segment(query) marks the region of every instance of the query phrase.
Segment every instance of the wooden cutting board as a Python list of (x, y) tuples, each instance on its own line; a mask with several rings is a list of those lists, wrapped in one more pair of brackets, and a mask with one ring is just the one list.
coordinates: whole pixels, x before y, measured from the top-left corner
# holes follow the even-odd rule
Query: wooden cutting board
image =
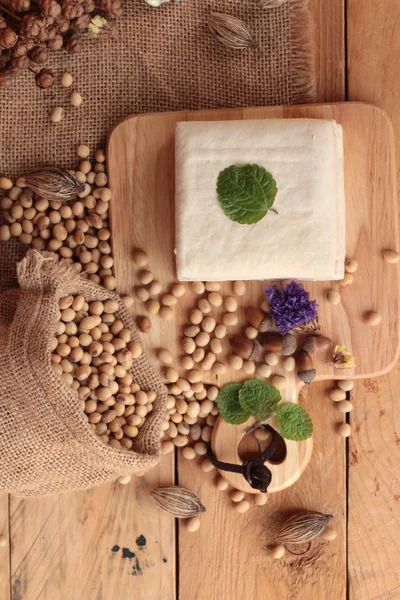
[[(399, 250), (394, 157), (394, 145), (392, 127), (385, 114), (377, 108), (359, 103), (152, 114), (128, 118), (116, 126), (109, 136), (108, 147), (109, 183), (114, 196), (110, 207), (117, 288), (120, 293), (131, 293), (137, 284), (138, 269), (132, 259), (133, 248), (143, 248), (149, 255), (150, 267), (166, 292), (176, 278), (174, 252), (174, 135), (176, 122), (184, 120), (207, 120), (285, 118), (333, 118), (343, 125), (345, 150), (346, 222), (347, 254), (358, 259), (359, 267), (353, 285), (342, 290), (342, 303), (333, 307), (325, 299), (330, 284), (308, 282), (304, 285), (318, 302), (322, 333), (347, 346), (356, 355), (357, 367), (352, 371), (336, 371), (328, 361), (317, 361), (316, 368), (320, 379), (375, 376), (389, 370), (397, 358), (399, 349), (399, 266), (387, 264), (382, 257), (383, 249)], [(344, 560), (345, 546), (343, 514), (345, 507), (327, 493), (328, 489), (339, 489), (344, 480), (345, 441), (337, 435), (336, 428), (345, 418), (326, 397), (332, 384), (315, 386), (322, 397), (302, 400), (314, 422), (314, 434), (298, 452), (298, 476), (308, 461), (313, 439), (318, 451), (313, 454), (313, 467), (305, 471), (308, 502), (306, 507), (335, 513), (339, 542), (332, 551), (331, 560), (339, 556)], [(228, 506), (230, 501), (203, 480), (207, 476), (198, 467), (200, 457), (188, 465), (180, 463), (174, 479), (196, 491), (208, 506), (199, 535), (194, 537), (179, 523), (179, 540), (182, 553), (193, 559), (194, 544), (207, 549), (216, 523), (220, 521), (220, 527), (237, 532), (237, 514)], [(163, 456), (159, 466), (142, 480), (131, 481), (130, 493), (136, 496), (137, 506), (130, 514), (130, 528), (138, 532), (145, 521), (155, 529), (148, 546), (172, 556), (176, 537), (175, 522), (142, 497), (144, 490), (164, 483), (174, 470), (174, 455)], [(181, 352), (179, 341), (190, 310), (198, 299), (189, 291), (180, 299), (172, 321), (165, 323), (157, 316), (151, 317), (152, 332), (141, 337), (147, 353), (157, 370), (156, 349), (167, 347), (176, 359), (178, 369)], [(259, 305), (264, 298), (262, 282), (248, 282), (246, 295), (240, 299), (241, 307)], [(273, 496), (276, 506), (292, 507), (298, 485)], [(382, 323), (374, 329), (364, 325), (363, 316), (367, 310), (378, 310), (382, 315)], [(248, 375), (228, 370), (225, 376), (208, 378), (218, 384), (247, 379)], [(252, 509), (244, 522), (253, 524), (258, 533), (251, 536), (253, 553), (255, 537), (263, 535), (259, 526), (259, 513)], [(325, 472), (320, 459), (331, 460), (327, 473), (338, 484), (332, 488), (323, 483)], [(156, 583), (149, 570), (143, 577), (143, 589), (152, 589)], [(243, 329), (245, 322), (243, 311), (238, 310), (239, 322), (234, 333)], [(136, 301), (133, 311), (137, 315), (146, 314), (143, 305)], [(232, 293), (231, 283), (222, 285), (223, 296)], [(168, 587), (171, 581), (161, 574), (162, 585)], [(298, 387), (294, 385), (290, 388), (297, 391), (290, 400), (296, 400)], [(324, 497), (320, 497), (320, 485), (325, 491)], [(217, 319), (221, 311), (213, 311)], [(229, 350), (225, 342), (224, 354)], [(303, 497), (299, 506), (305, 506)]]
[[(399, 251), (393, 132), (390, 121), (380, 109), (363, 103), (339, 103), (318, 105), (221, 110), (151, 114), (129, 117), (115, 127), (109, 136), (108, 147), (109, 175), (113, 198), (110, 208), (116, 276), (120, 293), (132, 293), (137, 281), (137, 268), (132, 259), (133, 248), (143, 248), (149, 256), (149, 265), (166, 292), (176, 279), (174, 251), (174, 135), (176, 123), (180, 121), (285, 118), (314, 118), (333, 119), (342, 124), (344, 132), (346, 213), (346, 256), (356, 258), (359, 265), (352, 285), (341, 289), (341, 304), (330, 305), (325, 298), (331, 284), (322, 282), (306, 282), (305, 286), (318, 302), (321, 331), (336, 343), (344, 344), (356, 357), (357, 366), (353, 371), (334, 369), (329, 356), (323, 356), (315, 362), (319, 379), (351, 377), (371, 377), (387, 372), (397, 359), (399, 348), (399, 266), (386, 263), (382, 255), (385, 248)], [(180, 356), (179, 339), (182, 326), (186, 323), (188, 310), (197, 302), (194, 294), (188, 293), (180, 301), (172, 321), (165, 323), (157, 316), (152, 318), (152, 333), (145, 337), (144, 343), (152, 360), (157, 347), (167, 346), (175, 357)], [(259, 305), (264, 298), (262, 282), (248, 282), (246, 295), (239, 300), (242, 307)], [(371, 310), (379, 312), (383, 321), (375, 328), (364, 322), (365, 313)], [(228, 370), (225, 376), (218, 378), (218, 384), (248, 377)], [(223, 285), (223, 294), (232, 293), (229, 281)], [(144, 307), (138, 303), (135, 308), (136, 314), (145, 314)], [(245, 322), (242, 317), (234, 333), (239, 332)]]
[[(315, 364), (319, 380), (350, 377), (371, 377), (388, 371), (397, 358), (399, 347), (399, 266), (386, 263), (382, 252), (387, 249), (398, 250), (398, 223), (392, 126), (385, 114), (375, 107), (360, 103), (343, 103), (338, 104), (151, 114), (128, 118), (114, 128), (108, 141), (108, 163), (113, 200), (110, 206), (115, 271), (119, 292), (132, 294), (137, 281), (138, 269), (132, 259), (133, 250), (140, 247), (149, 255), (149, 267), (167, 292), (176, 280), (175, 259), (175, 231), (174, 188), (175, 170), (174, 147), (176, 122), (193, 120), (212, 121), (233, 119), (310, 118), (334, 119), (342, 124), (344, 132), (346, 215), (346, 256), (356, 258), (359, 265), (352, 285), (341, 289), (341, 304), (331, 305), (326, 297), (331, 284), (324, 282), (306, 282), (305, 286), (317, 301), (321, 332), (338, 344), (343, 344), (356, 356), (356, 368), (351, 370), (333, 369), (332, 353), (316, 355)], [(188, 322), (189, 311), (196, 306), (198, 298), (187, 285), (187, 293), (180, 299), (172, 320), (165, 323), (158, 315), (152, 316), (152, 333), (143, 336), (144, 346), (156, 369), (161, 370), (155, 355), (158, 347), (168, 348), (175, 358), (175, 366), (179, 369), (182, 329)], [(279, 491), (293, 484), (305, 469), (312, 452), (312, 437), (304, 442), (294, 443), (286, 442), (287, 455), (283, 464), (269, 465), (274, 472), (270, 492)], [(213, 432), (212, 447), (219, 460), (239, 463), (239, 444), (246, 431), (247, 423), (240, 428), (227, 424), (219, 419)], [(239, 325), (229, 329), (228, 336), (242, 332), (247, 323), (241, 308), (259, 306), (264, 298), (264, 282), (246, 282), (248, 292), (239, 299)], [(209, 372), (203, 374), (203, 381), (221, 386), (228, 382), (248, 379), (251, 375), (228, 368), (226, 374), (218, 377)], [(284, 400), (297, 402), (300, 387), (294, 378), (287, 376)], [(241, 475), (231, 476), (221, 472), (230, 482), (247, 492), (253, 491)], [(382, 321), (376, 328), (365, 323), (365, 314), (373, 309), (382, 315)], [(224, 297), (232, 293), (232, 283), (224, 282), (220, 291)], [(226, 337), (222, 355), (217, 358), (224, 361), (231, 350)], [(146, 314), (145, 307), (137, 300), (134, 309), (136, 315)], [(213, 316), (220, 322), (224, 308), (213, 309)], [(314, 426), (324, 426), (324, 419), (316, 419), (313, 411)], [(279, 364), (272, 372), (284, 374)], [(180, 369), (180, 377), (186, 377), (185, 369)]]

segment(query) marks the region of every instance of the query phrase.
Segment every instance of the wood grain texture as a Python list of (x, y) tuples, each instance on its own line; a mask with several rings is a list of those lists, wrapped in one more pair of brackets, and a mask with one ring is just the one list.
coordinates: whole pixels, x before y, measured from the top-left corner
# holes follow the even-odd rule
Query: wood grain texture
[[(128, 485), (113, 484), (101, 486), (88, 491), (52, 497), (33, 499), (11, 498), (11, 529), (12, 533), (11, 576), (12, 600), (122, 600), (175, 600), (175, 546), (174, 533), (169, 516), (158, 510), (150, 501), (149, 492), (154, 486), (170, 483), (173, 476), (170, 463), (161, 464), (158, 473), (155, 469), (143, 478), (137, 478)], [(142, 546), (143, 540), (139, 536), (144, 536), (146, 543)]]
[(10, 600), (10, 546), (9, 541), (10, 537), (9, 522), (9, 495), (6, 493), (0, 493), (0, 536), (5, 539), (6, 543), (4, 546), (0, 546), (0, 596), (1, 600)]
[(400, 597), (400, 527), (399, 522), (400, 500), (400, 412), (398, 400), (400, 392), (400, 370), (398, 366), (392, 373), (382, 378), (358, 382), (351, 394), (355, 409), (351, 414), (352, 435), (349, 442), (349, 506), (348, 537), (350, 598), (356, 600), (394, 599)]
[[(319, 382), (310, 387), (310, 392), (302, 404), (312, 416), (315, 425), (314, 450), (309, 464), (299, 481), (283, 492), (269, 496), (267, 506), (255, 508), (252, 497), (248, 496), (252, 507), (244, 514), (237, 514), (229, 497), (229, 491), (218, 491), (215, 485), (217, 471), (203, 473), (199, 467), (200, 458), (188, 461), (179, 455), (179, 483), (190, 488), (198, 494), (207, 511), (201, 518), (201, 528), (195, 533), (188, 533), (184, 523), (180, 522), (180, 585), (181, 597), (185, 600), (215, 600), (231, 598), (237, 600), (275, 600), (280, 597), (284, 600), (327, 599), (344, 600), (346, 596), (346, 564), (345, 553), (346, 537), (345, 506), (346, 500), (345, 477), (345, 442), (335, 432), (335, 424), (341, 420), (334, 405), (327, 398), (328, 383)], [(271, 558), (269, 545), (274, 545), (278, 528), (287, 517), (302, 509), (310, 509), (334, 514), (332, 525), (337, 532), (337, 539), (330, 543), (317, 542), (305, 557), (294, 557), (287, 553), (283, 560), (275, 561)]]
[[(396, 599), (400, 597), (400, 540), (399, 512), (400, 416), (398, 405), (400, 386), (400, 364), (391, 373), (383, 378), (359, 383), (351, 394), (355, 407), (351, 415), (353, 433), (350, 439), (349, 472), (349, 572), (350, 598), (356, 600)], [(400, 6), (397, 0), (349, 0), (347, 4), (348, 38), (348, 91), (350, 99), (373, 102), (387, 112), (393, 123), (397, 156), (397, 174), (400, 176), (400, 73), (398, 67), (400, 55), (400, 39), (399, 34)]]
[[(342, 290), (342, 304), (333, 306), (325, 298), (330, 285), (323, 282), (308, 282), (304, 285), (319, 304), (319, 317), (325, 334), (335, 342), (345, 344), (357, 358), (357, 368), (353, 371), (336, 370), (326, 355), (316, 361), (318, 377), (322, 379), (349, 376), (366, 377), (386, 372), (393, 366), (399, 352), (399, 270), (383, 261), (382, 252), (388, 248), (398, 249), (398, 219), (395, 182), (394, 141), (390, 123), (382, 112), (371, 105), (346, 103), (342, 104), (224, 110), (153, 114), (129, 118), (116, 126), (109, 138), (108, 150), (111, 186), (114, 198), (119, 199), (110, 206), (114, 241), (114, 252), (117, 275), (127, 291), (135, 280), (135, 267), (130, 259), (133, 247), (132, 236), (139, 245), (149, 252), (151, 264), (157, 265), (157, 271), (171, 282), (176, 279), (174, 249), (174, 136), (177, 121), (283, 118), (333, 118), (343, 125), (344, 135), (346, 209), (346, 252), (358, 260), (359, 266), (353, 286)], [(380, 326), (373, 328), (365, 323), (365, 313), (371, 310), (379, 311), (383, 316)], [(250, 296), (260, 297), (260, 282), (250, 282)], [(383, 203), (386, 211), (380, 210)]]
[(316, 72), (317, 76), (316, 87), (316, 102), (337, 102), (345, 100), (345, 80), (346, 76), (345, 53), (345, 0), (310, 0), (310, 6), (314, 21), (315, 30), (316, 62)]

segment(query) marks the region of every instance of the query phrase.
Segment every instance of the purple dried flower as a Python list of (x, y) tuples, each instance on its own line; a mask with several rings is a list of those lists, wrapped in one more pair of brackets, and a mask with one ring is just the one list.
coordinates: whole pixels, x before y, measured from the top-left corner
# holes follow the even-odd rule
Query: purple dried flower
[(309, 294), (300, 283), (293, 281), (285, 287), (280, 288), (276, 285), (266, 287), (265, 290), (267, 298), (270, 302), (269, 312), (275, 320), (277, 329), (284, 335), (297, 326), (305, 323), (317, 317), (317, 304), (315, 300), (310, 301)]

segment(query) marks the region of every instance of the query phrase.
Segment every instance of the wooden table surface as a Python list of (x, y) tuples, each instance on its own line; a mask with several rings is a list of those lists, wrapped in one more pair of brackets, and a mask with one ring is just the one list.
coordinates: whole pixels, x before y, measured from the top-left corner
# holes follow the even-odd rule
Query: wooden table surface
[[(222, 495), (217, 496), (211, 482), (198, 469), (179, 461), (179, 482), (199, 491), (204, 502), (214, 512), (215, 518), (201, 533), (201, 539), (182, 530), (171, 533), (168, 519), (149, 520), (143, 507), (144, 491), (160, 480), (159, 470), (139, 479), (135, 486), (108, 485), (86, 492), (54, 498), (23, 500), (0, 495), (0, 529), (9, 539), (9, 543), (0, 549), (0, 600), (171, 600), (179, 595), (182, 600), (341, 600), (347, 597), (356, 600), (400, 599), (400, 410), (397, 406), (400, 394), (400, 369), (398, 364), (389, 375), (377, 379), (357, 382), (351, 396), (355, 408), (351, 414), (353, 433), (348, 441), (316, 431), (313, 461), (301, 480), (288, 492), (286, 498), (292, 507), (317, 507), (322, 502), (336, 509), (338, 540), (307, 557), (272, 562), (267, 553), (270, 520), (277, 508), (271, 507), (265, 519), (259, 511), (249, 511), (249, 518), (240, 519), (226, 509)], [(377, 104), (392, 118), (396, 134), (398, 177), (400, 170), (400, 2), (395, 0), (312, 0), (318, 43), (318, 101), (360, 100)], [(326, 410), (326, 383), (313, 385), (307, 404)], [(162, 481), (174, 481), (173, 469), (169, 465), (162, 475)]]

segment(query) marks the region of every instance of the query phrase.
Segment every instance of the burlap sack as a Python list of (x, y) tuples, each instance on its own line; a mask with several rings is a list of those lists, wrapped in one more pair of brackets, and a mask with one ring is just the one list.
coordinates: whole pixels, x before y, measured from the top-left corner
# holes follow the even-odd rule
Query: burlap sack
[(17, 273), (20, 288), (4, 292), (0, 298), (0, 489), (22, 496), (35, 496), (83, 489), (112, 480), (122, 474), (142, 472), (156, 465), (160, 452), (160, 435), (162, 418), (166, 401), (166, 390), (143, 355), (135, 361), (131, 371), (136, 382), (145, 390), (158, 392), (154, 407), (142, 426), (131, 450), (117, 450), (103, 443), (91, 429), (75, 395), (52, 368), (50, 358), (50, 343), (54, 335), (59, 316), (58, 299), (69, 294), (82, 294), (89, 301), (113, 298), (119, 302), (120, 309), (117, 315), (132, 332), (133, 340), (139, 340), (134, 324), (118, 295), (86, 280), (52, 254), (29, 251), (24, 259), (18, 264)]

